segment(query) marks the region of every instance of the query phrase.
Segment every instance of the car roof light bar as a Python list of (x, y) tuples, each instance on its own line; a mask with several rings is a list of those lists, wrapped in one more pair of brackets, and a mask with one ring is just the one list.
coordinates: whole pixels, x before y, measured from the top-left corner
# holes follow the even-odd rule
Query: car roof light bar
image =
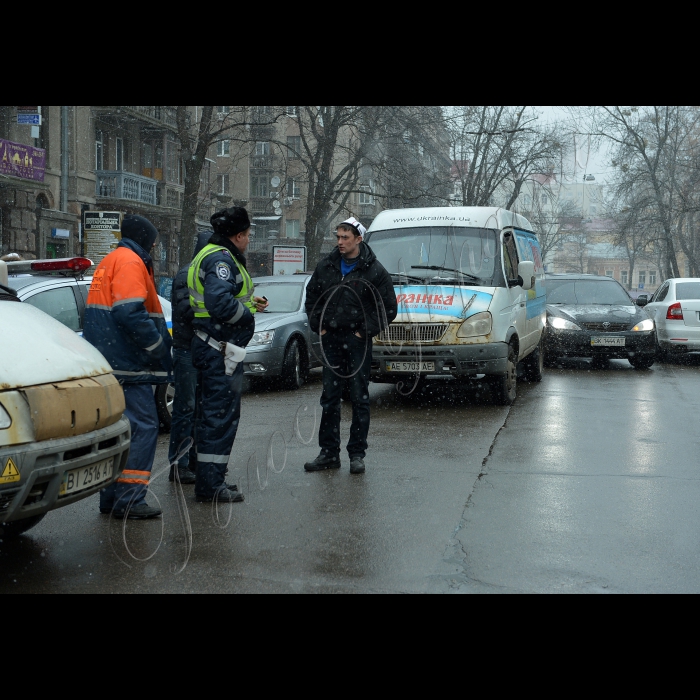
[(7, 262), (8, 274), (15, 274), (36, 272), (68, 272), (79, 273), (85, 271), (94, 264), (90, 259), (83, 257), (37, 260)]

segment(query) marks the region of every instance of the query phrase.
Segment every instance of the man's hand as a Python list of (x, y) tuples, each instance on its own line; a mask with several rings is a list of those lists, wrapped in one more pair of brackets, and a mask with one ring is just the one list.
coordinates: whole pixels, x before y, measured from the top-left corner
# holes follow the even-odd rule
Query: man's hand
[(322, 330), (321, 330), (320, 334), (321, 336), (325, 335), (327, 331), (324, 329)]
[(261, 297), (253, 296), (252, 299), (256, 307), (257, 312), (262, 312), (266, 310), (269, 305), (269, 301), (266, 299)]
[(355, 334), (358, 338), (362, 339), (363, 337), (359, 332), (355, 332)]

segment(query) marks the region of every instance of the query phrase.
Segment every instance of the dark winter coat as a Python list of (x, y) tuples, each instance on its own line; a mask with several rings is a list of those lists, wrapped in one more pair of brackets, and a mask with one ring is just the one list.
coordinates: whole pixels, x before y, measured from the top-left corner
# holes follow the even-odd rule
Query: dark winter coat
[[(373, 337), (382, 331), (397, 315), (396, 293), (390, 276), (367, 243), (361, 242), (358, 264), (344, 278), (341, 269), (341, 254), (337, 248), (319, 262), (307, 287), (306, 296), (306, 309), (311, 329), (315, 332), (341, 330), (359, 332), (364, 337)], [(329, 305), (323, 310), (327, 300)]]
[(243, 280), (233, 259), (246, 268), (246, 259), (229, 239), (221, 234), (214, 232), (208, 243), (223, 247), (227, 250), (212, 253), (206, 256), (200, 265), (200, 273), (204, 288), (204, 303), (211, 318), (193, 318), (192, 325), (195, 330), (202, 330), (218, 341), (228, 342), (245, 347), (250, 337), (249, 330), (255, 326), (254, 316), (246, 306), (235, 297), (243, 289)]
[[(179, 349), (190, 350), (193, 335), (192, 322), (194, 318), (194, 311), (190, 305), (187, 275), (190, 265), (186, 265), (178, 271), (174, 279), (171, 292), (172, 314), (172, 327), (173, 347)], [(193, 254), (193, 258), (202, 250), (209, 240), (214, 231), (206, 231), (199, 234)]]

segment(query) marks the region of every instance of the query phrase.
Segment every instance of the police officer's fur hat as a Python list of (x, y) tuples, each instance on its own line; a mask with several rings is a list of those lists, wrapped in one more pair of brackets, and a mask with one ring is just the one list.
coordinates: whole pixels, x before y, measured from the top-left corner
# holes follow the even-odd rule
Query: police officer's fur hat
[(225, 236), (233, 236), (250, 228), (251, 224), (248, 214), (245, 208), (236, 206), (218, 212), (212, 215), (210, 222), (215, 232), (219, 233)]

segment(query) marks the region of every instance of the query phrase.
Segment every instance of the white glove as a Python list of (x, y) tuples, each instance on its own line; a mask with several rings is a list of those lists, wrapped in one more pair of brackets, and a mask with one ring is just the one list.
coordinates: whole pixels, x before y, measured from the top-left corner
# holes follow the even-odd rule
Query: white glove
[(246, 349), (230, 343), (226, 343), (225, 356), (225, 372), (227, 376), (231, 376), (234, 372), (238, 364), (244, 360), (246, 353)]

